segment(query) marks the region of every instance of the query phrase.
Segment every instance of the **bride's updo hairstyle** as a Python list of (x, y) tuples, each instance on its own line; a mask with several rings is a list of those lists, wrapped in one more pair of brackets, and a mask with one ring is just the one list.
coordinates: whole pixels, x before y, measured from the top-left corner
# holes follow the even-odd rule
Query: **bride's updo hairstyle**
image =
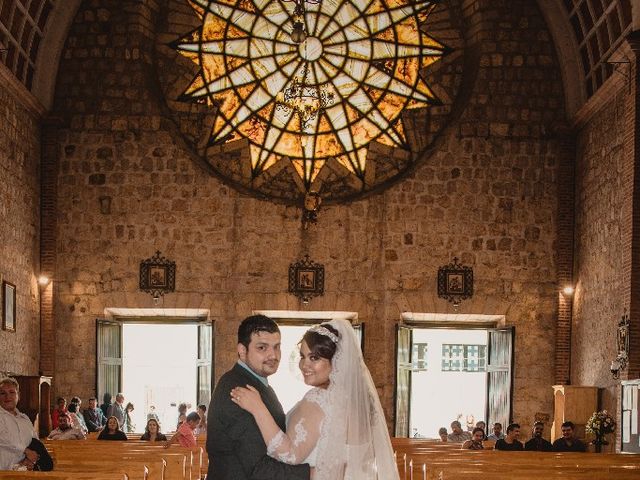
[(327, 323), (324, 323), (310, 328), (304, 335), (301, 341), (306, 343), (312, 354), (330, 360), (332, 359), (337, 349), (337, 343), (340, 338), (340, 334), (334, 327)]

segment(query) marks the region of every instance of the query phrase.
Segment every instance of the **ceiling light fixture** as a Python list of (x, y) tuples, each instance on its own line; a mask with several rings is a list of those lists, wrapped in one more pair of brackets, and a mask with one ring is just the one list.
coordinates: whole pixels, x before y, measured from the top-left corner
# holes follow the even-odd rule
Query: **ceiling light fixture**
[(290, 85), (285, 88), (283, 92), (279, 93), (276, 98), (276, 108), (287, 113), (293, 111), (298, 116), (300, 124), (300, 130), (303, 134), (313, 120), (317, 118), (319, 113), (323, 111), (334, 102), (334, 94), (324, 85), (310, 85), (308, 82), (308, 65), (306, 62), (303, 67), (301, 76), (296, 76), (292, 81)]
[(299, 44), (303, 43), (307, 37), (305, 26), (305, 3), (314, 4), (319, 4), (322, 0), (283, 0), (286, 2), (293, 2), (295, 5), (292, 18), (293, 20), (293, 28), (291, 34), (291, 38), (292, 42)]

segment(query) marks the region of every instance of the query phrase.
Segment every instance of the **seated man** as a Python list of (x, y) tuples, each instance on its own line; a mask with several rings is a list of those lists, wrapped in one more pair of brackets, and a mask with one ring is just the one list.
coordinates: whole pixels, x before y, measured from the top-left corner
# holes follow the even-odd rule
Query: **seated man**
[(441, 427), (438, 432), (438, 434), (441, 440), (441, 442), (445, 443), (448, 442), (448, 433), (446, 427)]
[(530, 451), (552, 451), (553, 447), (551, 443), (542, 437), (543, 432), (544, 428), (544, 423), (540, 421), (536, 421), (533, 426), (532, 437), (530, 440), (525, 443), (525, 450)]
[(464, 432), (461, 427), (461, 423), (458, 421), (454, 421), (450, 424), (452, 431), (448, 436), (448, 442), (458, 442), (462, 443), (466, 441), (471, 439), (471, 434), (468, 432)]
[(3, 378), (0, 383), (0, 470), (33, 470), (35, 465), (39, 458), (37, 452), (29, 448), (31, 441), (35, 438), (33, 425), (26, 415), (18, 411), (17, 406), (19, 399), (19, 384), (14, 378)]
[(85, 439), (85, 435), (80, 426), (73, 426), (72, 423), (71, 418), (68, 413), (61, 413), (58, 418), (59, 422), (58, 428), (54, 429), (47, 438), (50, 440), (80, 440)]
[(89, 432), (97, 432), (101, 430), (106, 424), (106, 419), (101, 409), (97, 407), (97, 398), (90, 398), (88, 402), (88, 408), (84, 410), (83, 414), (87, 428)]
[(524, 449), (523, 444), (519, 441), (520, 429), (520, 425), (516, 423), (511, 423), (507, 428), (507, 433), (505, 437), (496, 441), (494, 449), (498, 450), (515, 451), (521, 451)]
[(195, 412), (191, 412), (186, 417), (186, 421), (181, 424), (176, 432), (169, 441), (165, 442), (165, 447), (169, 447), (173, 443), (179, 443), (181, 447), (193, 448), (197, 446), (197, 442), (194, 431), (200, 422), (200, 418), (199, 414)]
[[(475, 427), (478, 428), (482, 429), (484, 437), (483, 436), (483, 441), (486, 440), (487, 440), (486, 429), (486, 424), (485, 422), (481, 420), (476, 423)], [(472, 434), (473, 436), (473, 433)]]
[(575, 437), (575, 426), (572, 422), (568, 421), (562, 424), (561, 428), (562, 434), (562, 438), (557, 439), (553, 444), (553, 450), (557, 452), (586, 452), (586, 445), (581, 441)]
[(462, 446), (462, 449), (479, 450), (483, 449), (484, 432), (483, 428), (475, 427), (472, 432), (472, 436), (471, 440), (465, 441)]
[(490, 440), (496, 441), (504, 438), (503, 428), (501, 423), (497, 422), (496, 421), (493, 425), (493, 431), (494, 432), (489, 435), (488, 435), (487, 439)]

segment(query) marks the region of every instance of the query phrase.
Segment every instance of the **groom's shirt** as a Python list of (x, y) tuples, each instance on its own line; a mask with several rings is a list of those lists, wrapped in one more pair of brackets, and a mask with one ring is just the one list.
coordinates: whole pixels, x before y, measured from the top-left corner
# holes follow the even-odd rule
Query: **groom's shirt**
[(256, 373), (248, 366), (242, 361), (238, 359), (237, 363), (244, 368), (255, 377), (262, 383), (267, 387), (269, 386), (268, 379), (265, 377), (260, 376)]

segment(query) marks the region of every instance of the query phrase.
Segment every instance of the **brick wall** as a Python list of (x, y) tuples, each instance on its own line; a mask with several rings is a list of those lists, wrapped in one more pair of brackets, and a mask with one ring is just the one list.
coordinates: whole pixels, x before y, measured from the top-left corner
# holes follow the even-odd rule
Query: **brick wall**
[[(625, 312), (631, 317), (631, 340), (637, 331), (638, 319), (637, 305), (638, 239), (638, 165), (637, 142), (638, 129), (637, 110), (637, 90), (621, 76), (615, 75), (602, 89), (608, 88), (601, 106), (580, 129), (577, 137), (576, 186), (575, 275), (577, 286), (574, 302), (571, 378), (573, 384), (602, 387), (601, 408), (619, 412), (619, 381), (612, 378), (609, 368), (617, 354), (616, 335), (617, 324)], [(629, 368), (621, 373), (621, 378), (637, 378), (637, 349), (631, 344)], [(635, 57), (626, 42), (621, 48), (630, 59)], [(636, 79), (636, 68), (632, 67), (627, 74)]]
[(0, 277), (16, 285), (16, 333), (0, 331), (0, 370), (25, 375), (34, 375), (38, 373), (40, 331), (39, 326), (39, 305), (37, 277), (39, 270), (39, 146), (40, 130), (36, 116), (23, 106), (11, 88), (6, 83), (0, 90), (0, 110), (2, 117), (0, 127)]
[[(66, 122), (57, 135), (61, 155), (58, 174), (56, 260), (57, 295), (55, 299), (57, 394), (90, 396), (95, 386), (95, 318), (102, 316), (106, 307), (153, 307), (151, 296), (138, 292), (138, 263), (158, 250), (177, 262), (176, 293), (165, 296), (161, 307), (209, 308), (216, 325), (216, 372), (218, 376), (235, 361), (235, 332), (239, 320), (255, 309), (355, 310), (368, 325), (364, 352), (388, 415), (392, 412), (394, 380), (394, 327), (403, 311), (446, 313), (454, 308), (436, 296), (436, 270), (456, 256), (474, 268), (475, 296), (461, 305), (457, 313), (503, 314), (508, 325), (516, 325), (515, 418), (527, 426), (538, 412), (551, 414), (555, 335), (558, 305), (556, 244), (558, 240), (558, 167), (570, 160), (563, 136), (561, 84), (552, 45), (540, 14), (530, 1), (500, 2), (464, 2), (469, 28), (466, 35), (470, 51), (476, 52), (474, 76), (466, 85), (468, 100), (459, 122), (449, 125), (436, 152), (424, 160), (411, 176), (384, 192), (350, 204), (322, 208), (317, 226), (302, 232), (299, 209), (244, 196), (202, 171), (164, 114), (151, 59), (156, 4), (99, 0), (83, 3), (70, 34), (58, 78), (56, 113)], [(286, 292), (288, 264), (306, 253), (326, 267), (325, 295), (304, 306)]]

